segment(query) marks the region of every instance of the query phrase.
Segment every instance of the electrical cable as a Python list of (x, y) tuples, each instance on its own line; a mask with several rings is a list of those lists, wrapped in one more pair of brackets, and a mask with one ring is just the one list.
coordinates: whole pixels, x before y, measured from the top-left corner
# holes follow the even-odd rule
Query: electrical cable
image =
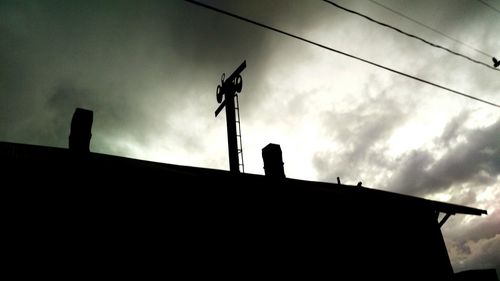
[(500, 71), (500, 69), (498, 69), (485, 63), (476, 60), (467, 56), (451, 50), (447, 48), (437, 44), (435, 44), (415, 35), (408, 33), (388, 24), (383, 23), (361, 13), (348, 9), (328, 0), (323, 0), (323, 1), (332, 5), (333, 6), (348, 12), (355, 14), (375, 23), (394, 30), (409, 37), (419, 40), (429, 45), (446, 51), (452, 54), (466, 59), (477, 64), (479, 64), (496, 71)]
[(197, 1), (193, 0), (184, 0), (187, 2), (200, 6), (231, 17), (247, 22), (272, 31), (291, 37), (296, 39), (316, 46), (354, 59), (361, 61), (366, 63), (409, 78), (416, 80), (423, 83), (431, 85), (436, 87), (450, 92), (465, 97), (496, 107), (500, 108), (500, 105), (451, 89), (409, 74), (396, 70), (347, 53), (315, 42), (279, 29), (244, 17)]

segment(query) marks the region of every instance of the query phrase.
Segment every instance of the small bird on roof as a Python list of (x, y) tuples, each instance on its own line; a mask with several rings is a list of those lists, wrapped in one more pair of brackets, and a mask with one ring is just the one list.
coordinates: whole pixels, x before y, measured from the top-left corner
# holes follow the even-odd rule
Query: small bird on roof
[(494, 64), (494, 66), (495, 68), (499, 66), (500, 66), (500, 60), (498, 60), (494, 57), (493, 56), (492, 60)]

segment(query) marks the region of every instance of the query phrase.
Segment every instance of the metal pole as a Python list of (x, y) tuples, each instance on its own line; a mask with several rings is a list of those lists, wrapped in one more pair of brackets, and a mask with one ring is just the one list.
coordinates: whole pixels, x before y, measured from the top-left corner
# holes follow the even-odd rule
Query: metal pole
[(239, 173), (239, 164), (238, 155), (237, 136), (236, 127), (235, 110), (234, 93), (226, 93), (225, 102), (226, 100), (226, 118), (227, 128), (228, 146), (228, 150), (230, 167), (230, 171), (235, 173)]

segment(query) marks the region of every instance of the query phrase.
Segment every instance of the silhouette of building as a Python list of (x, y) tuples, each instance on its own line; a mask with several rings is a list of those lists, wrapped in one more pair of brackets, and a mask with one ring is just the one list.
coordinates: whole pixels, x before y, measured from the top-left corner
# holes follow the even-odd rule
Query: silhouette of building
[[(266, 164), (266, 173), (276, 171), (277, 175), (236, 174), (226, 171), (158, 163), (96, 153), (74, 153), (68, 149), (0, 142), (0, 158), (4, 167), (3, 184), (8, 204), (4, 232), (10, 269), (46, 276), (140, 277), (225, 278), (330, 278), (344, 280), (455, 280), (440, 228), (439, 214), (479, 215), (487, 213), (483, 210), (357, 186), (299, 180), (284, 177), (281, 149), (273, 145), (262, 152), (271, 156)], [(80, 145), (77, 151), (86, 151)]]

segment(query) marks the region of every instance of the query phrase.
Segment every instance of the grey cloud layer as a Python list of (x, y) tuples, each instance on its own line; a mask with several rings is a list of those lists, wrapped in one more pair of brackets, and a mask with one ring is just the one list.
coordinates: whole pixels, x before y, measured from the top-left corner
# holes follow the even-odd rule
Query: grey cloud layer
[[(401, 167), (392, 178), (388, 185), (393, 190), (412, 194), (423, 195), (447, 189), (451, 186), (466, 183), (482, 186), (495, 183), (497, 175), (500, 175), (500, 119), (491, 126), (466, 131), (461, 136), (465, 137), (465, 141), (458, 144), (450, 149), (439, 159), (435, 159), (426, 151), (415, 151), (408, 156)], [(442, 141), (448, 142), (459, 137), (456, 133), (456, 120), (452, 120), (445, 130)]]
[[(261, 33), (251, 32), (240, 24), (184, 2), (156, 1), (105, 1), (68, 1), (35, 1), (19, 2), (0, 3), (0, 34), (2, 38), (0, 45), (0, 89), (2, 101), (0, 111), (0, 136), (2, 140), (65, 146), (68, 132), (68, 125), (74, 108), (78, 106), (93, 109), (96, 115), (94, 135), (98, 137), (94, 145), (106, 151), (110, 147), (100, 147), (99, 136), (121, 138), (129, 135), (144, 145), (160, 130), (169, 131), (168, 118), (176, 115), (183, 106), (189, 106), (187, 100), (208, 101), (207, 97), (195, 92), (201, 88), (201, 94), (213, 92), (223, 69), (229, 71), (246, 58), (252, 60), (252, 71), (256, 74), (261, 73), (257, 58), (266, 56), (259, 51), (266, 36)], [(216, 106), (211, 95), (207, 106)]]

